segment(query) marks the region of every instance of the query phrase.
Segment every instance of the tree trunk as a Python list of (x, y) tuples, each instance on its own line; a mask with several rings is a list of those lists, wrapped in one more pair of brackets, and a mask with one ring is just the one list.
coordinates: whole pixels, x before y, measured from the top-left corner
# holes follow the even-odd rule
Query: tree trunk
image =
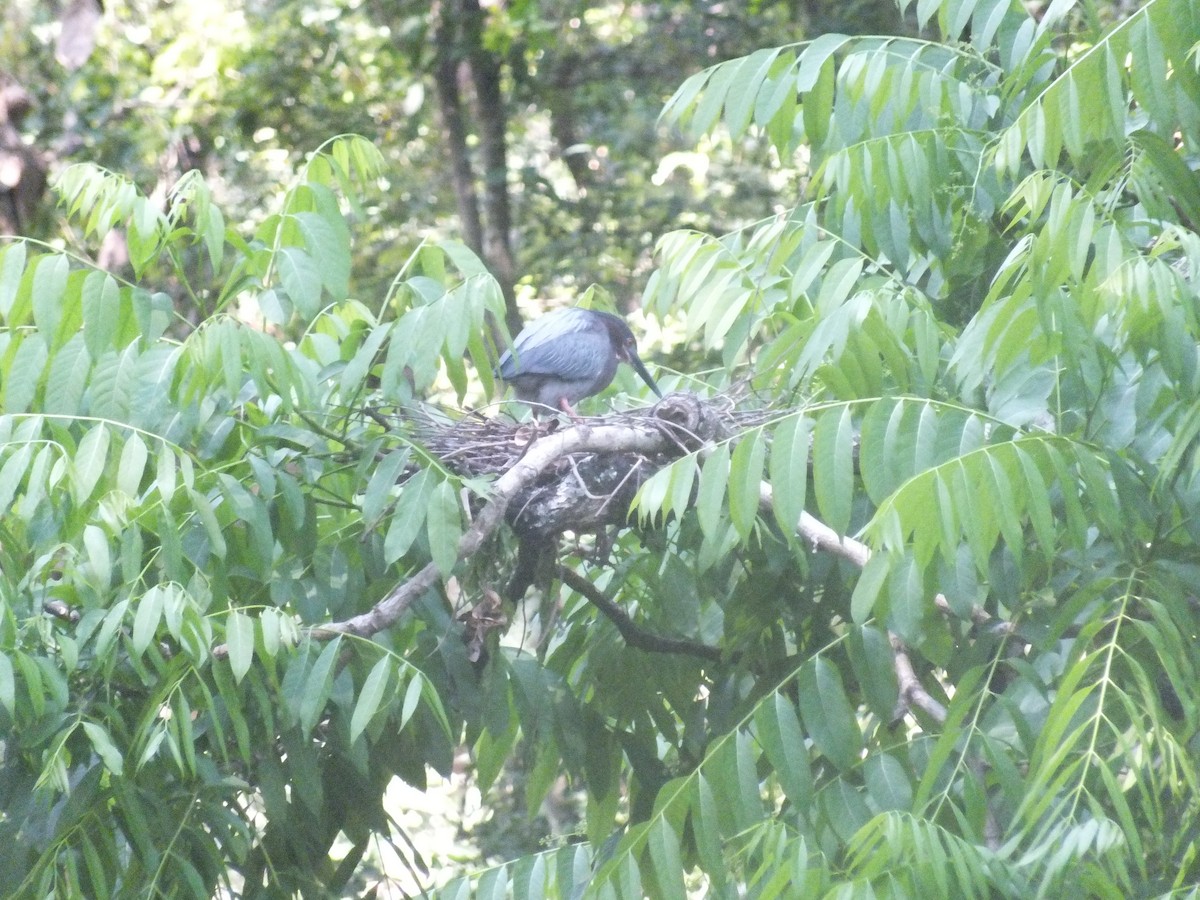
[[(506, 152), (507, 115), (501, 84), (500, 59), (483, 45), (484, 12), (477, 0), (439, 0), (432, 9), (436, 50), (434, 72), (439, 115), (448, 145), (452, 181), (465, 242), (481, 257), (497, 279), (505, 299), (507, 327), (512, 334), (520, 329), (522, 322), (515, 300), (516, 265), (511, 240), (512, 220)], [(459, 75), (467, 74), (473, 95), (474, 120), (478, 132), (483, 173), (482, 204), (467, 140), (469, 129)]]
[(463, 0), (480, 29), (470, 31), (471, 45), (470, 67), (474, 88), (476, 115), (479, 124), (481, 153), (483, 166), (484, 228), (484, 251), (505, 292), (506, 305), (510, 312), (510, 328), (521, 319), (516, 311), (513, 288), (516, 278), (516, 269), (511, 240), (512, 226), (511, 203), (507, 180), (507, 113), (501, 86), (501, 65), (497, 56), (482, 46), (482, 13), (476, 0)]
[(448, 14), (441, 3), (434, 3), (432, 12), (436, 53), (434, 64), (434, 76), (438, 114), (447, 146), (453, 185), (464, 242), (479, 256), (483, 257), (483, 232), (467, 141), (467, 128), (464, 120), (461, 94), (459, 88), (459, 70), (461, 59), (458, 17), (452, 9)]
[(0, 71), (0, 234), (32, 235), (31, 224), (40, 205), (46, 186), (46, 165), (38, 153), (25, 144), (20, 134), (20, 124), (31, 108), (32, 102), (27, 92), (6, 74)]

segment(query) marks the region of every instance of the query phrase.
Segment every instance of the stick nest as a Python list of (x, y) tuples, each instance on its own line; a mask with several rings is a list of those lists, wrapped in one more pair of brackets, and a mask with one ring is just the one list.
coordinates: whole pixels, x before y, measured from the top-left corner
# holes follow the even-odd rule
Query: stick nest
[[(628, 521), (629, 506), (642, 483), (671, 461), (769, 420), (769, 409), (739, 410), (730, 395), (708, 398), (677, 391), (649, 408), (579, 420), (575, 424), (660, 431), (659, 450), (647, 453), (623, 451), (571, 454), (543, 473), (506, 510), (505, 518), (521, 538), (546, 538), (569, 530), (578, 533)], [(373, 415), (403, 429), (451, 472), (463, 478), (502, 475), (518, 463), (532, 442), (570, 424), (559, 418), (522, 422), (471, 413), (456, 419), (442, 409), (423, 407), (403, 410), (391, 416)]]
[[(507, 471), (520, 460), (531, 442), (570, 424), (560, 417), (522, 423), (505, 417), (487, 417), (475, 411), (454, 419), (452, 413), (433, 407), (402, 410), (388, 418), (397, 422), (450, 471), (461, 477), (497, 476)], [(639, 458), (652, 467), (647, 476), (663, 465), (711, 442), (728, 439), (771, 418), (769, 410), (738, 410), (728, 394), (709, 399), (681, 392), (671, 394), (652, 407), (581, 419), (575, 424), (615, 426), (626, 425), (636, 428), (654, 427), (669, 435), (675, 451)], [(582, 458), (599, 454), (575, 454), (577, 466)]]

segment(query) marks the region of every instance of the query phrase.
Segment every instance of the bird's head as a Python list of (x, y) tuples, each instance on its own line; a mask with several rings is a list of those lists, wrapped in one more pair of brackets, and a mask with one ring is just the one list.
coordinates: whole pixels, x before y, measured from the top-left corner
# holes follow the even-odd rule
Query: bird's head
[(657, 396), (662, 397), (661, 391), (645, 367), (638, 354), (636, 338), (623, 318), (607, 313), (596, 313), (602, 317), (609, 333), (615, 356), (620, 360), (628, 363)]

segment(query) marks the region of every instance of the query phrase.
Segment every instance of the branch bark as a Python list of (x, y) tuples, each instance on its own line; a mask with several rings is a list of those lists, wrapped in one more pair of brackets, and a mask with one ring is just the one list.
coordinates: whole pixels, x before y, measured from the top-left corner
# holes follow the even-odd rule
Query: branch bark
[[(847, 536), (841, 535), (815, 517), (806, 512), (802, 512), (795, 530), (811, 545), (814, 551), (821, 550), (841, 557), (861, 568), (865, 566), (871, 555), (870, 547)], [(773, 508), (773, 491), (769, 484), (763, 481), (760, 485), (760, 510), (769, 516)]]

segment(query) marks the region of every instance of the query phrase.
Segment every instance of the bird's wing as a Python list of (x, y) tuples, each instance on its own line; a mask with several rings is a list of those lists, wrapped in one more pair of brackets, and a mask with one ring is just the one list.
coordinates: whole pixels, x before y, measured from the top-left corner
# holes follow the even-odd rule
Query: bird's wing
[(511, 350), (505, 352), (498, 363), (498, 372), (501, 378), (511, 378), (518, 375), (552, 375), (569, 380), (591, 378), (601, 368), (612, 351), (606, 332), (597, 328), (587, 311), (577, 308), (568, 308), (551, 313), (536, 320), (519, 334)]

